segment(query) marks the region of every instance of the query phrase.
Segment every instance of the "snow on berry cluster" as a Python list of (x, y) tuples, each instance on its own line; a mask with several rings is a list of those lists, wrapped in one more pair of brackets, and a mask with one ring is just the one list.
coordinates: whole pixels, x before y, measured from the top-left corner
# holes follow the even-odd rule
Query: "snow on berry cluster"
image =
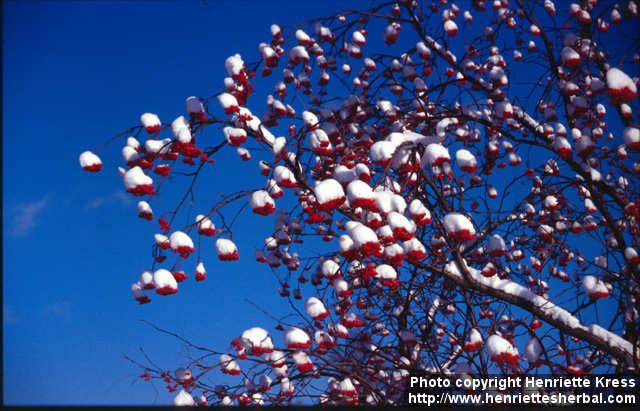
[[(219, 214), (238, 201), (242, 217), (273, 218), (273, 230), (264, 234), (254, 259), (279, 274), (281, 297), (301, 301), (299, 325), (278, 326), (282, 339), (259, 327), (248, 328), (230, 344), (235, 352), (219, 355), (217, 367), (224, 374), (246, 378), (233, 390), (222, 387), (213, 395), (193, 398), (195, 380), (191, 374), (161, 376), (177, 394), (174, 405), (269, 403), (293, 398), (306, 377), (318, 377), (339, 349), (348, 349), (348, 359), (372, 379), (366, 383), (343, 369), (330, 378), (319, 402), (334, 404), (374, 404), (390, 400), (410, 369), (452, 371), (469, 369), (489, 359), (494, 370), (517, 371), (543, 366), (573, 374), (595, 367), (575, 343), (590, 332), (589, 343), (625, 362), (632, 351), (629, 342), (597, 325), (585, 326), (578, 317), (551, 302), (557, 291), (569, 286), (585, 308), (625, 292), (620, 283), (637, 290), (638, 258), (640, 199), (629, 177), (639, 171), (638, 78), (629, 68), (607, 64), (602, 46), (571, 27), (592, 24), (603, 32), (638, 13), (633, 1), (624, 11), (615, 4), (608, 18), (594, 12), (594, 2), (568, 7), (568, 27), (553, 31), (530, 20), (517, 6), (505, 1), (475, 2), (472, 11), (444, 1), (430, 6), (431, 14), (439, 19), (437, 29), (428, 33), (417, 30), (419, 41), (400, 53), (397, 49), (418, 17), (417, 2), (403, 1), (372, 14), (387, 13), (380, 37), (395, 56), (370, 53), (369, 18), (351, 19), (347, 16), (318, 20), (311, 31), (299, 28), (289, 33), (272, 24), (269, 39), (258, 46), (259, 62), (247, 63), (239, 53), (225, 59), (223, 89), (212, 98), (187, 97), (183, 114), (166, 123), (155, 113), (143, 113), (121, 150), (123, 165), (118, 168), (126, 193), (138, 197), (137, 216), (159, 224), (153, 239), (153, 263), (130, 288), (140, 305), (150, 302), (149, 291), (161, 296), (173, 295), (190, 275), (180, 266), (191, 265), (196, 282), (208, 278), (203, 259), (217, 259), (221, 267), (253, 254), (234, 239), (233, 226)], [(184, 174), (196, 176), (204, 166), (232, 180), (234, 172), (216, 170), (215, 155), (227, 155), (229, 148), (258, 183), (213, 204), (196, 204), (193, 223), (177, 227), (183, 202), (170, 212), (152, 209), (164, 185)], [(509, 84), (520, 81), (523, 59), (547, 61), (553, 74), (532, 108)], [(474, 42), (454, 47), (474, 25), (473, 13), (488, 13), (516, 39), (502, 51), (494, 26), (484, 26)], [(559, 327), (575, 339), (544, 350), (535, 329)], [(81, 167), (90, 172), (102, 171), (102, 160), (89, 150), (79, 157)], [(263, 105), (254, 94), (259, 77), (277, 77)], [(623, 318), (637, 320), (636, 297), (627, 298)], [(596, 237), (604, 239), (598, 251), (583, 251), (579, 243)], [(329, 249), (308, 259), (298, 254), (321, 246), (330, 243)], [(546, 0), (539, 12), (557, 14), (553, 1)], [(518, 304), (529, 316), (500, 309)], [(560, 32), (559, 48), (543, 39)], [(525, 345), (516, 335), (522, 326), (530, 336)], [(252, 361), (265, 367), (262, 373), (253, 375)], [(278, 385), (279, 394), (267, 393)], [(335, 90), (346, 85), (346, 94)]]

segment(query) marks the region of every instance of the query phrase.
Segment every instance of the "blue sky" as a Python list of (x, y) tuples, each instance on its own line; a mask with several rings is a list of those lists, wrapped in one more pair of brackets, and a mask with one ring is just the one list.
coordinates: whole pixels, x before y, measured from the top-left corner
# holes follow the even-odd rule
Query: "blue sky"
[[(149, 249), (156, 227), (136, 217), (135, 198), (126, 195), (114, 165), (120, 163), (120, 141), (99, 152), (106, 166), (99, 175), (88, 175), (78, 167), (78, 154), (85, 149), (99, 149), (112, 135), (138, 123), (140, 113), (152, 111), (168, 122), (184, 110), (184, 99), (190, 95), (207, 96), (220, 90), (225, 76), (224, 58), (239, 51), (250, 62), (257, 54), (257, 44), (269, 38), (269, 25), (303, 22), (313, 17), (329, 15), (343, 8), (345, 2), (257, 1), (160, 1), (138, 2), (4, 1), (3, 133), (4, 201), (3, 237), (4, 402), (10, 404), (166, 404), (171, 398), (161, 384), (154, 387), (136, 378), (140, 372), (123, 358), (124, 353), (141, 359), (140, 346), (158, 363), (170, 370), (182, 365), (186, 353), (177, 340), (156, 332), (138, 320), (145, 319), (214, 349), (227, 349), (230, 340), (252, 325), (273, 326), (273, 321), (244, 300), (254, 301), (272, 313), (288, 313), (288, 305), (274, 293), (278, 282), (263, 266), (253, 262), (253, 249), (262, 245), (263, 234), (272, 228), (273, 218), (242, 217), (235, 228), (242, 259), (233, 265), (218, 263), (210, 240), (208, 257), (204, 257), (209, 279), (196, 286), (192, 279), (182, 284), (178, 296), (163, 298), (152, 295), (153, 303), (140, 307), (132, 299), (128, 287), (150, 263)], [(263, 184), (256, 172), (248, 173), (229, 148), (206, 173), (196, 195), (203, 201), (213, 194)], [(166, 204), (178, 194), (175, 181), (171, 192), (159, 202)], [(207, 134), (219, 141), (221, 132)], [(595, 252), (588, 243), (584, 252)]]
[[(116, 133), (136, 124), (141, 113), (150, 110), (168, 120), (184, 110), (184, 99), (191, 95), (209, 95), (219, 90), (225, 77), (224, 58), (237, 52), (257, 57), (257, 42), (268, 39), (270, 23), (296, 23), (340, 9), (340, 2), (231, 1), (75, 2), (8, 1), (4, 2), (3, 97), (4, 237), (3, 286), (4, 346), (4, 401), (8, 404), (166, 404), (171, 397), (158, 385), (159, 395), (149, 384), (137, 381), (138, 370), (122, 357), (126, 353), (139, 358), (138, 347), (144, 347), (154, 359), (168, 367), (177, 367), (185, 356), (179, 343), (138, 322), (143, 318), (192, 338), (199, 343), (222, 349), (247, 326), (273, 323), (244, 300), (260, 301), (275, 312), (285, 304), (275, 294), (277, 283), (272, 274), (257, 275), (258, 265), (247, 257), (232, 267), (216, 263), (211, 244), (207, 281), (194, 287), (193, 280), (175, 297), (138, 307), (130, 295), (129, 286), (149, 263), (150, 238), (155, 229), (136, 217), (134, 199), (125, 196), (114, 164), (119, 164), (119, 142), (104, 151), (105, 171), (93, 177), (79, 169), (77, 157), (80, 151), (99, 147)], [(238, 162), (220, 160), (216, 182), (221, 190), (232, 189), (220, 175), (237, 173)], [(244, 238), (245, 256), (250, 257), (262, 238)], [(250, 230), (252, 222), (238, 225), (239, 235)]]

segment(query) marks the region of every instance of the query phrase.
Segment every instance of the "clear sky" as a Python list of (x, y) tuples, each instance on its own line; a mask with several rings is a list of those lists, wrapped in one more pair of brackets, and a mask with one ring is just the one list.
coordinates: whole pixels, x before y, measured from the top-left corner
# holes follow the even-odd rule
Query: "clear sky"
[[(3, 84), (4, 250), (3, 269), (4, 367), (4, 401), (8, 404), (132, 404), (167, 403), (172, 400), (160, 384), (157, 391), (136, 377), (140, 372), (123, 358), (124, 353), (141, 359), (138, 347), (143, 347), (157, 363), (173, 368), (179, 365), (185, 354), (177, 340), (159, 334), (138, 320), (146, 319), (211, 347), (227, 349), (229, 341), (249, 326), (274, 323), (245, 301), (244, 297), (274, 311), (285, 304), (276, 295), (277, 282), (271, 274), (257, 275), (258, 264), (253, 262), (253, 250), (263, 238), (243, 235), (239, 245), (247, 257), (232, 266), (218, 264), (211, 244), (207, 281), (201, 284), (185, 283), (179, 295), (140, 306), (133, 301), (128, 287), (148, 265), (152, 228), (136, 216), (134, 198), (125, 196), (115, 165), (120, 163), (120, 141), (102, 152), (106, 170), (93, 177), (78, 166), (78, 154), (85, 149), (96, 149), (118, 132), (138, 123), (139, 114), (152, 110), (168, 121), (184, 111), (184, 99), (191, 95), (207, 96), (220, 90), (225, 73), (224, 58), (237, 52), (255, 59), (259, 41), (268, 40), (270, 23), (296, 23), (343, 8), (341, 2), (232, 1), (151, 1), (145, 2), (5, 1), (3, 13)], [(222, 176), (238, 173), (238, 160), (225, 163), (222, 159), (212, 192), (233, 190)], [(252, 218), (250, 224), (238, 226), (239, 234), (249, 232), (256, 220)]]
[[(235, 231), (242, 258), (232, 265), (217, 262), (211, 242), (206, 263), (209, 279), (196, 286), (192, 278), (180, 286), (180, 294), (162, 299), (151, 292), (152, 304), (138, 306), (130, 295), (130, 286), (149, 265), (151, 240), (157, 226), (137, 218), (134, 198), (126, 195), (115, 166), (121, 162), (120, 141), (100, 152), (105, 168), (99, 175), (89, 175), (78, 166), (78, 153), (87, 149), (95, 150), (115, 134), (138, 123), (141, 112), (155, 112), (166, 122), (183, 113), (186, 96), (208, 96), (220, 90), (225, 76), (224, 58), (239, 52), (250, 62), (258, 55), (258, 42), (268, 40), (270, 23), (289, 24), (335, 13), (350, 3), (334, 0), (312, 1), (48, 1), (3, 1), (3, 232), (4, 242), (3, 275), (4, 401), (8, 404), (169, 404), (171, 397), (160, 383), (155, 387), (138, 379), (139, 370), (124, 359), (124, 353), (141, 360), (140, 346), (160, 366), (173, 370), (184, 362), (187, 353), (176, 339), (160, 334), (139, 321), (145, 319), (209, 347), (224, 350), (231, 340), (250, 326), (272, 327), (275, 322), (245, 300), (254, 302), (275, 315), (288, 312), (288, 304), (276, 295), (277, 279), (253, 260), (253, 250), (262, 245), (263, 234), (269, 232), (273, 219), (253, 216), (239, 221)], [(254, 169), (248, 174), (228, 147), (199, 187), (198, 198), (263, 184)], [(216, 371), (211, 378), (222, 378)]]

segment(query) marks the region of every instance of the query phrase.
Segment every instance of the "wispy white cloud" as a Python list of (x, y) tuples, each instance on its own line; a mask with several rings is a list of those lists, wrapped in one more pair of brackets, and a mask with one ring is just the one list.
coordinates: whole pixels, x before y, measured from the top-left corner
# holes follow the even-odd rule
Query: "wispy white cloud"
[(85, 210), (89, 210), (101, 207), (105, 203), (106, 199), (106, 197), (98, 197), (87, 202), (84, 207)]
[(89, 201), (85, 204), (84, 209), (86, 211), (102, 207), (111, 204), (115, 203), (128, 206), (132, 204), (132, 199), (126, 195), (123, 191), (118, 190), (109, 195), (104, 196), (95, 198)]
[(50, 201), (50, 197), (48, 194), (37, 200), (32, 202), (22, 203), (15, 206), (8, 211), (9, 230), (9, 234), (16, 236), (24, 236), (30, 233), (38, 224), (40, 215)]

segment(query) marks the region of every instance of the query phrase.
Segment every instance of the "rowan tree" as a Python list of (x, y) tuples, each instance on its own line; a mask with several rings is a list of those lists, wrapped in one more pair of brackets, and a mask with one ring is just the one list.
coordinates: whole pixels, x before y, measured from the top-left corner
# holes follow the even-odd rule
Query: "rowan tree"
[[(467, 2), (406, 0), (379, 3), (364, 10), (348, 10), (289, 28), (272, 25), (255, 52), (232, 55), (224, 61), (228, 75), (213, 96), (186, 98), (186, 111), (167, 121), (151, 113), (141, 114), (139, 123), (116, 136), (123, 144), (121, 173), (125, 191), (139, 198), (138, 215), (159, 225), (140, 241), (154, 234), (151, 267), (133, 278), (132, 294), (140, 304), (184, 297), (194, 281), (205, 281), (208, 267), (230, 271), (238, 258), (254, 258), (263, 268), (254, 275), (276, 275), (295, 316), (270, 330), (254, 327), (230, 337), (231, 347), (197, 348), (203, 357), (175, 371), (140, 362), (145, 380), (164, 379), (177, 404), (284, 404), (300, 398), (319, 403), (374, 404), (402, 402), (410, 372), (481, 375), (522, 373), (579, 374), (640, 371), (638, 304), (640, 293), (638, 154), (640, 147), (638, 93), (639, 6), (633, 1), (596, 1), (504, 0)], [(214, 202), (192, 195), (202, 169), (214, 168), (218, 156), (233, 156), (262, 181), (261, 187), (245, 187)], [(274, 219), (273, 231), (264, 233), (263, 249), (238, 249), (232, 238), (237, 217)], [(165, 184), (180, 185), (184, 191), (171, 210), (153, 210), (154, 201)], [(89, 150), (79, 157), (83, 169), (100, 172), (103, 162)], [(237, 378), (237, 383), (221, 385), (205, 379), (214, 368)], [(310, 242), (325, 249), (322, 255), (305, 255)], [(218, 178), (234, 179), (220, 168)], [(183, 215), (197, 215), (182, 226)]]

